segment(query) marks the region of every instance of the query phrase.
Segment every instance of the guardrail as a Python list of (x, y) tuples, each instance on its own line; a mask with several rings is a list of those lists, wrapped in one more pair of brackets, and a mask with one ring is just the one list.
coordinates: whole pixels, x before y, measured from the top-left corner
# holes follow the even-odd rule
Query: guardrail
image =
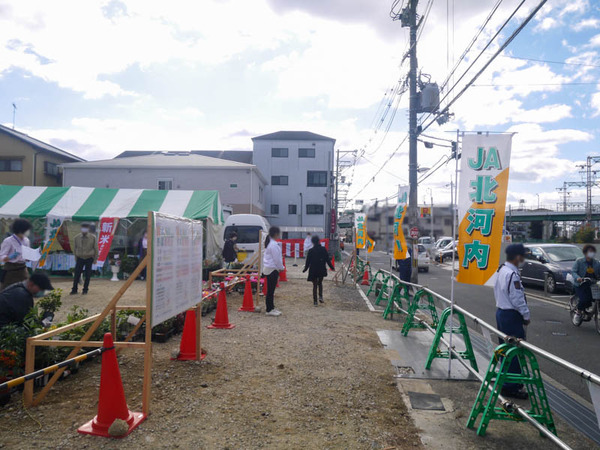
[[(472, 320), (476, 324), (495, 334), (506, 342), (528, 350), (534, 354), (554, 363), (575, 374), (585, 380), (600, 387), (600, 376), (593, 373), (528, 342), (509, 336), (490, 324), (461, 307), (455, 304), (445, 297), (423, 285), (403, 281), (396, 275), (383, 269), (379, 269), (395, 280), (395, 282), (429, 294), (451, 307), (450, 317), (451, 329), (454, 311), (458, 312)], [(530, 423), (541, 433), (559, 447), (563, 449), (572, 449), (570, 447), (526, 412), (522, 407), (498, 395), (499, 401), (504, 405), (510, 406), (522, 417)], [(460, 363), (471, 373), (483, 382), (485, 378), (469, 365), (467, 361), (461, 358), (450, 342), (441, 337), (440, 341), (455, 358), (450, 358), (450, 362), (454, 359)], [(429, 331), (435, 334), (436, 330), (423, 319), (414, 317), (420, 324)], [(409, 314), (398, 303), (394, 302), (396, 308), (404, 314)], [(490, 391), (494, 391), (493, 384), (488, 385)]]

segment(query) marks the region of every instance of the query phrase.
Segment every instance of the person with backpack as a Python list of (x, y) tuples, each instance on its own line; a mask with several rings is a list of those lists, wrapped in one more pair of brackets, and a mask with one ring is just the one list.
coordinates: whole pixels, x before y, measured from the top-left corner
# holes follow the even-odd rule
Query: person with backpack
[(307, 281), (313, 282), (313, 296), (314, 306), (318, 306), (317, 299), (320, 303), (324, 303), (323, 296), (323, 278), (327, 276), (327, 265), (334, 271), (327, 249), (320, 244), (320, 240), (318, 236), (314, 235), (311, 240), (312, 245), (306, 257), (306, 263), (303, 272), (309, 271)]

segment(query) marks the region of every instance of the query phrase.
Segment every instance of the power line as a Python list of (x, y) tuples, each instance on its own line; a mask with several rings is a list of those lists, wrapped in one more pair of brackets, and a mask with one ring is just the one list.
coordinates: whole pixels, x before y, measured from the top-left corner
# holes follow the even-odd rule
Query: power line
[[(456, 87), (485, 52), (487, 49), (499, 35), (504, 28), (506, 27), (522, 6), (526, 0), (522, 0), (519, 4), (492, 37), (467, 68), (453, 85), (452, 87), (446, 90), (446, 94), (440, 99), (435, 109), (437, 110), (448, 96), (453, 92)], [(449, 105), (453, 103), (458, 97), (454, 97), (442, 111), (446, 111), (449, 109)], [(422, 123), (429, 119), (434, 113), (430, 113), (420, 122)], [(493, 59), (491, 59), (484, 67), (484, 69), (490, 64)], [(437, 117), (442, 114), (439, 113), (435, 116)]]
[(452, 70), (441, 85), (441, 90), (446, 86), (450, 79), (457, 69), (460, 64), (465, 58), (472, 48), (488, 24), (499, 7), (503, 0), (498, 0), (482, 24), (479, 29), (461, 55), (458, 60), (455, 64)]
[(530, 86), (559, 86), (582, 85), (592, 85), (597, 86), (599, 82), (565, 82), (563, 83), (533, 83), (511, 84), (493, 84), (495, 83), (487, 84), (473, 84), (472, 87), (514, 87), (525, 86), (523, 87)]
[(528, 61), (545, 63), (552, 64), (568, 65), (573, 66), (589, 67), (596, 68), (600, 68), (600, 65), (583, 63), (578, 63), (562, 61), (558, 61), (541, 59), (526, 57), (522, 57), (510, 55), (499, 55), (502, 57), (511, 59)]
[[(466, 91), (479, 77), (489, 66), (516, 37), (534, 17), (547, 1), (548, 0), (541, 0), (539, 4), (534, 8), (528, 16), (521, 24), (501, 46), (494, 54), (484, 65), (463, 88), (446, 106), (443, 110), (438, 113), (426, 126), (422, 128), (422, 132), (425, 130), (434, 123), (437, 117), (448, 112), (450, 106), (463, 95)], [(511, 15), (512, 18), (517, 10), (516, 10)]]

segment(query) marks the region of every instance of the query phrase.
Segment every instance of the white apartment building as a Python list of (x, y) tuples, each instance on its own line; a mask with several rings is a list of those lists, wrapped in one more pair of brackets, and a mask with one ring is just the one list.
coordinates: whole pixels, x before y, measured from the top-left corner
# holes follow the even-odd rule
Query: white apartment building
[(272, 225), (291, 227), (315, 227), (322, 228), (324, 237), (329, 237), (330, 233), (334, 189), (333, 180), (335, 139), (305, 131), (279, 131), (253, 138), (253, 163), (261, 172), (269, 183), (265, 187), (265, 215)]

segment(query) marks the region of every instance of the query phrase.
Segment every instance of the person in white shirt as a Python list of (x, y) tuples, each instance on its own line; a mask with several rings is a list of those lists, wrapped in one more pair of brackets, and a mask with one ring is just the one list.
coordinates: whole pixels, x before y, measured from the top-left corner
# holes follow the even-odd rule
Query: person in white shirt
[[(525, 328), (530, 322), (531, 317), (518, 268), (524, 263), (525, 247), (521, 244), (512, 244), (506, 247), (506, 261), (498, 270), (494, 288), (494, 293), (497, 309), (496, 314), (497, 328), (507, 335), (522, 339), (526, 338)], [(522, 385), (514, 383), (505, 383), (502, 389), (502, 395), (523, 399), (527, 399), (527, 393)], [(514, 359), (509, 368), (510, 373), (521, 373), (521, 369), (517, 359)]]
[(3, 264), (3, 270), (0, 274), (0, 290), (1, 290), (13, 284), (27, 280), (29, 276), (26, 265), (26, 261), (23, 257), (22, 246), (30, 247), (30, 242), (28, 238), (29, 232), (32, 226), (30, 222), (25, 219), (15, 219), (11, 227), (12, 235), (4, 239), (0, 247), (0, 264)]
[(266, 277), (267, 286), (266, 303), (266, 314), (272, 316), (280, 316), (282, 312), (274, 307), (274, 294), (278, 280), (280, 271), (284, 270), (281, 246), (276, 241), (280, 236), (280, 228), (273, 226), (269, 229), (269, 233), (265, 241), (265, 248), (263, 260), (263, 273)]
[(303, 248), (303, 253), (304, 257), (307, 257), (308, 253), (308, 252), (313, 246), (312, 241), (312, 237), (310, 232), (308, 232), (304, 241)]

